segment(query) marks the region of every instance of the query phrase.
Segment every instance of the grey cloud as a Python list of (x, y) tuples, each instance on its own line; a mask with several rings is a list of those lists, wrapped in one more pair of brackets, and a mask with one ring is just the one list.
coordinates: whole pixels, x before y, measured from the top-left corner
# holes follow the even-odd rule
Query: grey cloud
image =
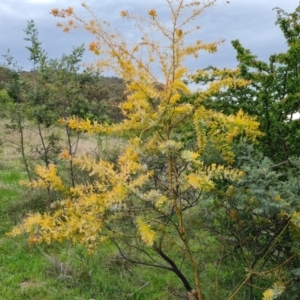
[[(222, 1), (214, 8), (205, 13), (198, 21), (201, 28), (196, 37), (206, 42), (213, 41), (223, 38), (226, 40), (217, 54), (211, 55), (201, 53), (199, 59), (192, 65), (200, 68), (211, 64), (222, 67), (232, 67), (236, 66), (235, 54), (230, 43), (232, 39), (239, 39), (243, 45), (265, 61), (271, 53), (284, 51), (286, 46), (280, 29), (274, 25), (276, 18), (276, 12), (271, 8), (278, 6), (291, 13), (299, 3), (299, 0), (230, 0), (229, 5)], [(0, 54), (4, 54), (9, 47), (17, 61), (26, 69), (30, 69), (31, 65), (27, 59), (29, 55), (25, 47), (27, 43), (23, 40), (24, 36), (23, 30), (26, 26), (26, 20), (34, 19), (39, 31), (39, 36), (44, 48), (52, 59), (59, 57), (64, 53), (69, 53), (73, 47), (91, 41), (92, 37), (85, 32), (79, 31), (74, 31), (70, 33), (64, 33), (54, 25), (58, 20), (48, 13), (55, 7), (62, 8), (72, 6), (78, 14), (87, 17), (80, 0), (39, 0), (2, 0), (0, 11)], [(146, 13), (151, 8), (156, 8), (159, 14), (165, 14), (165, 8), (162, 0), (143, 1), (137, 0), (92, 0), (87, 2), (101, 19), (107, 19), (113, 27), (121, 28), (130, 39), (139, 38), (135, 31), (134, 24), (122, 21), (120, 17), (120, 10), (127, 10), (134, 13)], [(92, 54), (87, 54), (86, 59), (93, 60)]]

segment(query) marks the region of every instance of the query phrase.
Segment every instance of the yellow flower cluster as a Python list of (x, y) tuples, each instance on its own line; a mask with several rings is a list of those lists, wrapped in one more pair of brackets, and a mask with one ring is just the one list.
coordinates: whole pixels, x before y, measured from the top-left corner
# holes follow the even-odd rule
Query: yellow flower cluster
[(199, 151), (200, 149), (200, 154), (204, 151), (208, 141), (216, 147), (220, 152), (225, 160), (231, 163), (234, 159), (234, 154), (231, 148), (231, 146), (233, 139), (240, 135), (246, 136), (248, 140), (254, 143), (259, 137), (263, 136), (263, 133), (259, 131), (259, 124), (254, 117), (246, 116), (241, 109), (236, 115), (227, 116), (221, 113), (206, 109), (201, 105), (196, 111), (194, 115), (194, 123), (197, 136)]
[(276, 299), (284, 292), (285, 288), (285, 287), (282, 282), (277, 282), (273, 284), (272, 288), (271, 288), (267, 290), (263, 293), (263, 299), (261, 300), (272, 300)]
[(138, 217), (136, 223), (137, 221), (138, 230), (142, 240), (146, 245), (151, 246), (152, 246), (154, 242), (155, 232), (152, 230), (151, 230), (150, 226), (146, 223), (145, 222), (142, 217)]
[(61, 124), (68, 125), (70, 128), (78, 131), (90, 133), (90, 134), (95, 133), (108, 133), (111, 131), (110, 127), (106, 124), (99, 124), (97, 121), (93, 122), (92, 121), (88, 119), (84, 120), (76, 117), (72, 117), (64, 119), (60, 119), (57, 121)]
[(51, 164), (48, 165), (50, 166), (37, 166), (35, 169), (35, 173), (38, 175), (39, 179), (31, 181), (31, 182), (24, 181), (20, 181), (20, 184), (28, 186), (32, 188), (40, 187), (49, 188), (57, 191), (64, 192), (66, 191), (66, 187), (63, 184), (61, 179), (57, 174), (57, 169), (55, 165)]

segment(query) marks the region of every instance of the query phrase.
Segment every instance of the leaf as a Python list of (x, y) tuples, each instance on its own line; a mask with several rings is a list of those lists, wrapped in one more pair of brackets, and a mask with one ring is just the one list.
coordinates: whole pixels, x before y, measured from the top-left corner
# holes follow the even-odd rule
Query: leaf
[(291, 270), (291, 272), (294, 276), (299, 277), (300, 277), (300, 268), (295, 269)]
[(199, 153), (194, 152), (187, 150), (183, 150), (181, 153), (181, 155), (182, 159), (183, 159), (189, 162), (195, 161), (199, 156)]
[(151, 229), (149, 225), (145, 223), (142, 217), (138, 217), (137, 220), (137, 222), (138, 230), (142, 240), (143, 240), (146, 245), (151, 246), (153, 245), (155, 234), (156, 233), (152, 230)]

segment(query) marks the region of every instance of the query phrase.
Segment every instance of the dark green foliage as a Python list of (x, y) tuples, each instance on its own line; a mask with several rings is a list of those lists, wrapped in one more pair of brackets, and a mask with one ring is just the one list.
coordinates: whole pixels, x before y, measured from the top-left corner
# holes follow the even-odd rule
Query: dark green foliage
[[(261, 140), (259, 148), (263, 153), (277, 163), (287, 160), (290, 156), (299, 155), (300, 133), (300, 123), (298, 114), (300, 102), (299, 103), (300, 87), (299, 83), (300, 75), (300, 40), (299, 36), (300, 16), (298, 7), (294, 13), (289, 14), (277, 8), (277, 23), (280, 27), (287, 41), (288, 48), (287, 52), (271, 55), (268, 62), (264, 62), (258, 59), (256, 55), (252, 54), (250, 50), (244, 48), (238, 40), (233, 41), (232, 44), (237, 53), (237, 58), (241, 72), (240, 77), (252, 82), (247, 88), (229, 89), (206, 100), (202, 103), (206, 106), (217, 110), (221, 110), (228, 114), (234, 113), (241, 109), (251, 115), (256, 115), (261, 125), (261, 130), (266, 134)], [(195, 80), (203, 85), (215, 78), (198, 78)]]
[[(205, 228), (209, 233), (210, 238), (215, 240), (216, 245), (220, 250), (217, 258), (212, 256), (211, 264), (218, 266), (219, 277), (225, 276), (226, 269), (231, 270), (226, 276), (226, 281), (220, 280), (219, 287), (226, 293), (231, 294), (248, 275), (247, 284), (241, 288), (240, 295), (244, 294), (248, 295), (248, 299), (261, 299), (261, 290), (256, 287), (267, 289), (275, 281), (289, 282), (293, 276), (291, 271), (299, 266), (299, 250), (300, 242), (298, 230), (290, 224), (290, 216), (300, 210), (299, 197), (300, 178), (299, 167), (300, 160), (294, 158), (288, 173), (279, 172), (276, 166), (269, 159), (258, 153), (250, 146), (242, 143), (237, 146), (237, 158), (236, 165), (246, 173), (239, 182), (217, 181), (218, 188), (216, 192), (205, 194), (199, 204), (202, 208), (201, 215), (195, 216), (195, 222)], [(287, 290), (291, 296), (291, 286), (287, 286)], [(278, 267), (277, 271), (272, 270)]]
[[(120, 122), (122, 119), (122, 114), (118, 106), (124, 99), (125, 85), (121, 79), (114, 77), (104, 77), (97, 73), (92, 73), (84, 71), (78, 75), (78, 79), (82, 93), (87, 100), (87, 105), (83, 108), (86, 112), (86, 114), (89, 119), (96, 120), (99, 122), (104, 121)], [(82, 102), (77, 104), (81, 106), (83, 105)]]

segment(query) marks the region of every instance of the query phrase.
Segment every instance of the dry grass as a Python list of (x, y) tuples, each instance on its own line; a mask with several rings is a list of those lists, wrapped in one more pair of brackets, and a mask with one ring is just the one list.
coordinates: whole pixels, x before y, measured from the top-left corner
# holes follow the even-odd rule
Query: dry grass
[[(1, 153), (4, 158), (12, 161), (16, 159), (21, 157), (20, 150), (20, 145), (21, 145), (19, 132), (8, 129), (4, 125), (10, 122), (8, 120), (0, 122), (0, 131)], [(30, 124), (26, 124), (24, 127), (24, 143), (26, 155), (30, 157), (34, 157), (38, 156), (38, 150), (41, 146), (41, 139), (37, 129), (34, 129), (34, 125)], [(79, 140), (76, 152), (77, 155), (81, 155), (85, 153), (93, 152), (97, 149), (98, 145), (97, 139), (95, 137), (83, 135)], [(52, 127), (48, 128), (43, 128), (42, 132), (44, 137), (47, 137), (54, 133), (59, 139), (58, 146), (62, 149), (67, 148), (67, 139), (65, 131), (63, 129), (56, 127)], [(75, 150), (76, 144), (77, 136), (71, 138)]]
[(43, 286), (43, 282), (35, 281), (31, 280), (27, 280), (25, 281), (20, 283), (20, 288), (21, 292), (23, 292), (29, 289), (36, 288), (41, 288)]
[[(108, 136), (101, 136), (101, 137), (94, 135), (80, 134), (78, 140), (78, 135), (74, 133), (72, 137), (72, 150), (75, 154), (75, 156), (80, 156), (86, 154), (91, 157), (100, 158), (114, 162), (116, 161), (118, 156), (126, 144), (126, 140), (123, 138)], [(1, 158), (0, 166), (10, 167), (23, 164), (22, 159), (21, 150), (20, 133), (6, 128), (5, 124), (9, 124), (9, 120), (3, 120), (0, 123), (0, 150)], [(41, 163), (40, 157), (43, 152), (41, 149), (41, 140), (37, 126), (28, 122), (26, 123), (23, 131), (24, 137), (24, 146), (25, 154), (32, 167)], [(46, 138), (53, 134), (59, 139), (57, 146), (60, 150), (69, 149), (65, 130), (56, 126), (42, 129), (43, 137)], [(57, 159), (60, 155), (57, 153), (49, 154)]]

